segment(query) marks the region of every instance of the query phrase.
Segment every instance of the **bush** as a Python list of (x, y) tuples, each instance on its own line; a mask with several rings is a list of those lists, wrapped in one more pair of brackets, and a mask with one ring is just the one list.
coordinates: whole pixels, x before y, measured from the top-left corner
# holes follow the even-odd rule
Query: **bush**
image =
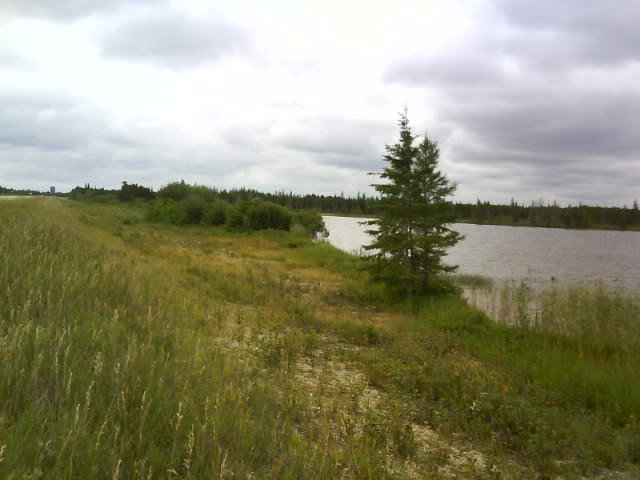
[(245, 217), (243, 213), (239, 208), (235, 207), (231, 207), (227, 212), (226, 221), (226, 226), (231, 230), (239, 230), (245, 228)]
[(227, 219), (227, 214), (229, 206), (225, 201), (218, 200), (208, 205), (204, 214), (202, 221), (204, 224), (216, 226), (222, 225), (226, 223)]
[(122, 202), (127, 202), (132, 201), (136, 199), (149, 200), (153, 200), (155, 197), (155, 193), (149, 188), (136, 184), (129, 184), (125, 181), (124, 181), (119, 192), (117, 193), (118, 199)]
[(317, 212), (305, 210), (295, 211), (293, 215), (293, 224), (302, 226), (305, 232), (307, 232), (310, 237), (315, 238), (319, 235), (328, 235), (328, 232), (322, 216)]
[(170, 183), (159, 190), (157, 194), (158, 198), (167, 200), (170, 199), (176, 201), (180, 201), (184, 199), (189, 194), (190, 186), (182, 181), (180, 182), (176, 182)]
[(148, 221), (174, 223), (178, 223), (178, 205), (176, 201), (172, 199), (157, 199), (152, 202), (147, 213), (147, 217)]
[(248, 227), (252, 230), (277, 229), (288, 231), (291, 225), (292, 217), (289, 211), (284, 207), (274, 203), (268, 202), (264, 202), (254, 201), (247, 209), (246, 217), (247, 215)]
[(191, 192), (184, 200), (178, 203), (178, 224), (197, 224), (201, 223), (208, 205), (203, 197), (197, 194)]
[(231, 230), (251, 231), (273, 229), (306, 233), (313, 237), (322, 232), (326, 232), (325, 226), (321, 216), (317, 212), (303, 211), (292, 213), (288, 208), (273, 202), (264, 201), (256, 198), (243, 200), (232, 206), (220, 198), (217, 190), (201, 186), (192, 186), (181, 181), (168, 184), (159, 190), (157, 194), (157, 200), (151, 203), (147, 217), (151, 221), (166, 222), (181, 225), (187, 224), (224, 225)]

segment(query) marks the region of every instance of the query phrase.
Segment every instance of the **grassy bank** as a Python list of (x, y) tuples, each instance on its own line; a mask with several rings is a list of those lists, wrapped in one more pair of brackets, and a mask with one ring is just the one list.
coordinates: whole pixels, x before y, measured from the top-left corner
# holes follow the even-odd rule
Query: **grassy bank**
[(384, 292), (369, 287), (355, 257), (285, 232), (232, 233), (215, 227), (154, 225), (143, 223), (144, 211), (124, 206), (104, 206), (51, 199), (2, 203), (0, 213), (0, 478), (400, 478), (538, 478), (595, 476), (602, 472), (631, 479), (640, 461), (640, 402), (631, 387), (638, 377), (633, 348), (623, 355), (594, 355), (578, 333), (503, 327), (453, 297), (400, 306), (385, 299)]

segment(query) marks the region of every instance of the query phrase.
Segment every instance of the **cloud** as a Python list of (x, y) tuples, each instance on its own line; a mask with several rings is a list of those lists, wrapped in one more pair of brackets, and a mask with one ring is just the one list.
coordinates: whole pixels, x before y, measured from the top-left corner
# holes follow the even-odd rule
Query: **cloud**
[(32, 71), (34, 68), (34, 64), (27, 58), (15, 52), (5, 50), (0, 47), (0, 66), (8, 67), (13, 70), (24, 71)]
[(440, 141), (442, 169), (460, 185), (458, 200), (558, 199), (629, 204), (638, 194), (640, 153), (635, 131), (640, 115), (639, 29), (634, 25), (640, 6), (635, 0), (621, 0), (615, 6), (594, 0), (567, 0), (554, 4), (517, 0), (471, 0), (458, 4), (443, 1), (438, 8), (418, 2), (389, 15), (387, 10), (375, 9), (366, 22), (357, 22), (362, 10), (330, 1), (321, 10), (298, 6), (191, 0), (0, 0), (0, 19), (4, 19), (0, 51), (0, 182), (54, 182), (62, 189), (87, 181), (111, 188), (123, 180), (157, 186), (176, 179), (224, 187), (244, 186), (328, 193), (365, 191), (373, 180), (365, 174), (383, 166), (384, 144), (397, 141), (397, 113), (406, 102), (414, 131)]
[(634, 0), (620, 0), (613, 5), (597, 0), (566, 0), (551, 6), (543, 2), (532, 2), (525, 0), (497, 0), (494, 5), (498, 13), (510, 27), (516, 31), (509, 46), (505, 45), (505, 49), (515, 55), (526, 57), (531, 63), (539, 67), (562, 69), (590, 65), (601, 66), (640, 61), (640, 52), (637, 47), (640, 42), (640, 31), (637, 27), (637, 20), (640, 16), (640, 4)]
[[(122, 180), (144, 184), (157, 188), (166, 183), (180, 179), (193, 183), (227, 187), (250, 186), (245, 182), (233, 184), (228, 182), (239, 172), (252, 170), (258, 167), (280, 170), (290, 170), (299, 159), (288, 157), (280, 158), (272, 152), (261, 152), (261, 138), (270, 131), (262, 125), (256, 148), (239, 148), (240, 138), (251, 138), (257, 125), (236, 126), (225, 133), (224, 129), (205, 139), (191, 138), (170, 122), (160, 122), (152, 126), (130, 119), (122, 118), (116, 122), (115, 117), (86, 99), (49, 91), (15, 90), (0, 92), (0, 178), (3, 186), (23, 187), (26, 180), (30, 188), (44, 189), (49, 185), (55, 185), (61, 190), (67, 190), (76, 185), (88, 183), (109, 188), (117, 187)], [(286, 176), (278, 180), (290, 181)]]
[(0, 6), (0, 11), (18, 16), (33, 17), (56, 21), (72, 21), (90, 15), (118, 9), (124, 6), (135, 4), (161, 5), (166, 3), (166, 0), (3, 0)]
[(108, 114), (83, 99), (51, 92), (13, 91), (0, 93), (0, 178), (7, 180), (14, 178), (29, 178), (34, 183), (39, 183), (41, 188), (48, 183), (54, 182), (67, 188), (86, 181), (96, 183), (111, 179), (116, 183), (120, 181), (118, 177), (144, 169), (149, 164), (143, 157), (151, 151), (152, 137), (143, 131), (119, 127), (111, 122)]
[[(401, 60), (393, 64), (385, 73), (385, 80), (389, 82), (398, 82), (413, 86), (426, 85), (445, 85), (449, 88), (454, 87), (464, 88), (479, 82), (495, 82), (503, 80), (502, 71), (485, 58), (480, 58), (467, 54), (451, 54), (446, 57), (438, 57), (423, 61), (414, 58)], [(459, 60), (464, 57), (464, 61)]]
[(253, 40), (245, 29), (220, 17), (192, 17), (178, 11), (162, 10), (127, 19), (115, 27), (107, 30), (101, 39), (101, 52), (103, 57), (107, 58), (146, 62), (159, 66), (171, 68), (180, 68), (197, 65), (216, 60), (226, 55), (239, 54), (247, 54), (253, 47)]
[(537, 88), (513, 87), (511, 93), (500, 103), (497, 98), (487, 98), (486, 104), (450, 103), (442, 108), (442, 118), (455, 124), (484, 143), (496, 148), (534, 153), (540, 158), (561, 155), (608, 155), (614, 157), (638, 155), (637, 136), (633, 127), (634, 122), (640, 115), (640, 98), (626, 93), (596, 89), (552, 90), (542, 90)]
[(389, 136), (393, 130), (393, 124), (373, 121), (324, 115), (325, 116), (304, 116), (298, 119), (294, 125), (287, 125), (286, 131), (275, 134), (272, 141), (273, 145), (305, 154), (309, 158), (319, 164), (355, 169), (360, 169), (366, 171), (378, 166), (385, 146), (380, 140)]
[(47, 150), (72, 150), (83, 144), (98, 132), (104, 120), (94, 111), (78, 109), (76, 104), (69, 98), (57, 96), (37, 96), (33, 94), (15, 93), (10, 95), (4, 94), (0, 97), (0, 145), (20, 148), (25, 147)]
[(460, 166), (458, 183), (475, 185), (462, 190), (479, 191), (480, 184), (489, 192), (509, 191), (509, 178), (515, 186), (508, 193), (517, 198), (537, 192), (564, 198), (568, 201), (601, 200), (611, 193), (609, 185), (614, 186), (618, 198), (637, 195), (627, 178), (640, 181), (637, 165), (640, 152), (635, 126), (640, 115), (640, 92), (630, 79), (640, 74), (640, 34), (633, 20), (640, 12), (638, 2), (624, 2), (628, 9), (595, 1), (566, 1), (552, 7), (545, 3), (520, 0), (495, 0), (481, 23), (472, 26), (437, 52), (421, 52), (390, 62), (384, 76), (387, 85), (400, 84), (423, 90), (432, 103), (438, 123), (449, 125), (454, 133), (448, 139), (452, 162)]

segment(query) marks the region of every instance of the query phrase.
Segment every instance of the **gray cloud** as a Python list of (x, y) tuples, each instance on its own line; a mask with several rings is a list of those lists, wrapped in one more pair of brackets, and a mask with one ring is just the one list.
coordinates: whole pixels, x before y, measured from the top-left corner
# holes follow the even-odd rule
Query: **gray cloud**
[[(239, 170), (264, 161), (255, 151), (228, 146), (225, 141), (191, 141), (182, 138), (169, 126), (148, 128), (138, 127), (133, 123), (115, 124), (108, 114), (85, 99), (42, 91), (22, 91), (0, 92), (0, 185), (43, 189), (50, 185), (57, 185), (60, 190), (69, 189), (76, 185), (87, 183), (108, 187), (117, 187), (123, 180), (157, 187), (180, 178), (193, 183), (218, 185)], [(245, 138), (249, 138), (252, 127), (247, 127)]]
[(478, 83), (503, 81), (503, 75), (499, 68), (488, 57), (467, 52), (454, 53), (450, 52), (446, 57), (440, 57), (421, 59), (413, 58), (397, 61), (386, 71), (384, 77), (387, 82), (397, 82), (412, 86), (429, 85), (443, 85), (449, 88), (465, 88)]
[(71, 150), (82, 145), (98, 131), (104, 121), (95, 111), (80, 111), (71, 99), (58, 96), (36, 96), (18, 93), (0, 96), (0, 143), (6, 146), (53, 150)]
[(364, 153), (369, 153), (376, 148), (375, 141), (379, 139), (380, 133), (388, 133), (390, 127), (383, 123), (330, 116), (305, 116), (297, 119), (296, 126), (289, 129), (282, 135), (276, 136), (276, 143), (282, 147), (314, 153), (335, 153), (349, 155), (356, 155)]
[[(564, 202), (629, 203), (640, 194), (640, 147), (634, 130), (640, 116), (640, 91), (633, 81), (640, 73), (640, 31), (635, 25), (640, 6), (635, 0), (622, 0), (614, 6), (597, 0), (567, 0), (553, 5), (521, 0), (493, 0), (466, 2), (474, 8), (446, 19), (456, 23), (446, 33), (450, 43), (441, 45), (438, 31), (403, 32), (386, 48), (378, 49), (367, 40), (374, 32), (367, 24), (357, 25), (357, 42), (343, 44), (339, 35), (325, 42), (314, 39), (326, 20), (311, 21), (284, 9), (281, 17), (244, 12), (245, 5), (218, 8), (229, 17), (193, 16), (208, 3), (161, 0), (0, 0), (0, 19), (33, 17), (62, 23), (54, 26), (30, 21), (12, 21), (0, 48), (0, 65), (6, 73), (0, 80), (0, 183), (44, 182), (64, 188), (87, 182), (111, 187), (123, 180), (157, 186), (176, 179), (224, 187), (289, 188), (320, 192), (361, 191), (373, 180), (364, 173), (381, 168), (385, 144), (397, 141), (396, 112), (406, 100), (415, 133), (423, 133), (421, 121), (428, 117), (429, 136), (441, 142), (443, 170), (459, 185), (460, 200), (559, 200)], [(382, 86), (376, 73), (390, 51), (410, 52), (413, 45), (439, 46), (388, 62)], [(268, 60), (259, 66), (220, 61), (259, 56)], [(100, 99), (103, 110), (87, 99), (64, 94), (65, 90)], [(138, 97), (133, 90), (157, 79), (158, 84)], [(235, 88), (228, 86), (234, 72), (256, 77), (243, 77)], [(174, 71), (134, 69), (131, 64), (160, 66)], [(199, 101), (210, 93), (209, 87), (227, 95)], [(216, 69), (177, 70), (215, 63)], [(407, 42), (423, 34), (425, 42)], [(363, 64), (345, 68), (355, 58)], [(60, 42), (45, 43), (60, 33)], [(91, 17), (91, 21), (62, 24)], [(177, 94), (167, 102), (167, 92)]]
[(624, 62), (640, 62), (640, 51), (637, 47), (640, 43), (640, 31), (637, 27), (637, 20), (640, 16), (640, 4), (634, 0), (619, 0), (615, 4), (594, 0), (567, 0), (552, 4), (522, 0), (497, 0), (494, 5), (497, 11), (509, 25), (520, 31), (510, 39), (510, 45), (503, 45), (506, 51), (525, 58), (535, 66), (562, 69), (577, 65), (609, 65)]
[(635, 126), (640, 116), (640, 96), (637, 88), (619, 80), (635, 73), (640, 63), (640, 33), (633, 20), (640, 15), (640, 4), (631, 1), (615, 6), (595, 1), (568, 1), (552, 5), (521, 0), (497, 0), (491, 4), (494, 10), (493, 25), (484, 23), (436, 56), (428, 55), (405, 58), (391, 63), (385, 74), (385, 81), (426, 89), (437, 102), (433, 106), (439, 122), (449, 125), (455, 130), (450, 151), (455, 162), (461, 166), (459, 182), (483, 185), (487, 192), (509, 191), (507, 177), (517, 186), (510, 193), (516, 198), (535, 193), (557, 196), (576, 203), (576, 199), (601, 201), (614, 190), (627, 203), (639, 194), (633, 182), (640, 183), (640, 173), (637, 167), (640, 150)]
[(627, 157), (621, 158), (595, 154), (556, 154), (542, 155), (535, 151), (515, 150), (502, 150), (493, 145), (488, 146), (466, 142), (447, 147), (447, 158), (451, 159), (452, 177), (460, 186), (460, 192), (465, 200), (473, 201), (477, 198), (507, 202), (511, 198), (524, 202), (542, 199), (546, 201), (557, 200), (567, 204), (584, 203), (618, 205), (629, 203), (638, 196), (637, 186), (640, 182), (640, 159)]
[(464, 102), (451, 104), (443, 107), (442, 115), (444, 119), (456, 124), (483, 142), (495, 147), (534, 153), (540, 158), (557, 155), (608, 155), (614, 157), (630, 157), (638, 154), (639, 148), (634, 123), (640, 116), (640, 97), (622, 93), (597, 90), (543, 91), (537, 89), (515, 88), (511, 95), (520, 89), (520, 98), (499, 105), (497, 101), (492, 105), (490, 100), (484, 105), (468, 105)]
[(97, 183), (111, 179), (116, 185), (126, 173), (138, 172), (148, 163), (143, 161), (141, 153), (149, 150), (149, 138), (145, 138), (144, 132), (125, 130), (111, 123), (106, 113), (80, 98), (48, 92), (36, 92), (15, 91), (0, 93), (0, 177), (5, 182), (15, 178), (30, 178), (32, 188), (43, 188), (48, 184), (56, 184), (66, 189), (84, 182)]
[(110, 58), (148, 62), (159, 66), (179, 68), (196, 65), (218, 59), (227, 54), (247, 53), (251, 50), (253, 41), (248, 33), (241, 27), (222, 18), (210, 18), (191, 17), (177, 11), (163, 10), (131, 18), (107, 31), (101, 39), (101, 52), (104, 57)]
[(72, 21), (93, 14), (117, 9), (127, 5), (136, 4), (165, 4), (167, 0), (3, 0), (0, 6), (0, 12), (3, 12), (19, 16), (42, 18), (57, 21)]
[(367, 170), (377, 166), (382, 155), (384, 146), (381, 140), (390, 136), (393, 131), (393, 125), (371, 121), (366, 121), (329, 116), (301, 117), (294, 127), (289, 128), (285, 133), (274, 136), (273, 141), (274, 145), (305, 154), (319, 164)]

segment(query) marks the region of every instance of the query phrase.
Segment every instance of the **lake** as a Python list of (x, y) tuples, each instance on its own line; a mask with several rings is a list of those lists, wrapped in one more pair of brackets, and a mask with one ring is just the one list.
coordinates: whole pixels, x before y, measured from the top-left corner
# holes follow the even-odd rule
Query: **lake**
[[(601, 282), (610, 287), (639, 291), (640, 287), (640, 232), (589, 230), (576, 230), (530, 227), (516, 227), (466, 224), (453, 224), (452, 228), (464, 235), (465, 239), (450, 249), (444, 262), (460, 266), (457, 273), (482, 275), (498, 281), (525, 281), (534, 285), (543, 285), (555, 281), (565, 284), (580, 284)], [(353, 253), (358, 253), (363, 245), (370, 242), (369, 236), (365, 231), (366, 227), (359, 223), (366, 219), (349, 217), (325, 216), (324, 218), (329, 234), (328, 241), (338, 248)]]

